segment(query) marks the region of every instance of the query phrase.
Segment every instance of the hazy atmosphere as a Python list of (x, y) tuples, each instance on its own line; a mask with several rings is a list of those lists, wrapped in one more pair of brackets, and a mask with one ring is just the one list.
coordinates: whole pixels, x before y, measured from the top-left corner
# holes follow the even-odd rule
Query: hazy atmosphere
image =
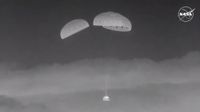
[[(0, 0), (0, 101), (0, 112), (134, 112), (197, 112), (200, 108), (200, 33), (200, 2), (185, 0), (81, 0)], [(94, 17), (98, 14), (107, 11), (113, 11), (121, 14), (128, 18), (132, 24), (132, 30), (129, 32), (120, 32), (110, 31), (101, 27), (96, 27), (92, 25)], [(69, 21), (77, 18), (82, 18), (88, 21), (90, 27), (65, 39), (60, 39), (60, 29)], [(177, 16), (178, 11), (183, 6), (189, 6), (195, 10), (193, 19), (189, 22), (181, 22)], [(105, 76), (110, 75), (109, 80), (108, 93), (111, 99), (109, 102), (102, 101), (105, 89)]]

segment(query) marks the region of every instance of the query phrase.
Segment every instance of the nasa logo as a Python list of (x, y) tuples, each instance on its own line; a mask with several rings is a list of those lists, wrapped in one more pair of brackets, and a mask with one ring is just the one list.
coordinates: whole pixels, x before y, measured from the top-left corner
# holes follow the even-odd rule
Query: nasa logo
[(184, 6), (180, 8), (178, 12), (178, 17), (180, 21), (184, 22), (188, 22), (192, 20), (194, 16), (194, 10), (196, 9), (193, 9), (188, 6)]

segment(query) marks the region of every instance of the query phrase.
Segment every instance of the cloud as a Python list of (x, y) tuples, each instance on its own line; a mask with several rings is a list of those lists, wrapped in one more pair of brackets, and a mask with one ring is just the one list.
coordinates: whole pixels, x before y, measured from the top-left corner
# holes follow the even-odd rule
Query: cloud
[[(119, 60), (117, 59), (102, 59), (84, 60), (62, 65), (60, 64), (38, 66), (34, 68), (24, 69), (19, 69), (16, 65), (12, 66), (3, 64), (0, 65), (0, 94), (13, 99), (9, 102), (15, 102), (14, 104), (8, 103), (1, 103), (8, 101), (0, 98), (0, 105), (5, 104), (0, 106), (0, 110), (4, 108), (17, 109), (21, 112), (26, 111), (31, 112), (35, 111), (50, 112), (60, 112), (71, 111), (75, 112), (79, 111), (88, 112), (108, 111), (113, 112), (123, 111), (154, 112), (165, 112), (169, 111), (176, 112), (196, 111), (200, 109), (198, 105), (200, 104), (200, 52), (192, 52), (180, 58), (169, 59), (158, 62), (148, 59)], [(109, 74), (109, 89), (108, 91), (111, 96), (111, 102), (107, 103), (100, 101), (104, 93), (105, 79)], [(17, 105), (12, 107), (9, 105)]]
[(24, 104), (17, 99), (3, 95), (1, 95), (0, 98), (0, 111), (3, 112), (39, 112), (43, 111), (41, 112), (46, 112), (47, 109), (46, 108), (44, 104), (36, 103), (38, 104), (34, 103)]

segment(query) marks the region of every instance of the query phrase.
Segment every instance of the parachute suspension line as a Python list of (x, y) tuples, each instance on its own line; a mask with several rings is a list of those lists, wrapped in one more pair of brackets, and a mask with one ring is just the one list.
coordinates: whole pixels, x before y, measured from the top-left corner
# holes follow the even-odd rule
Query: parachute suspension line
[[(108, 40), (106, 41), (106, 45), (107, 53), (110, 55), (108, 56), (112, 56), (113, 52), (112, 54), (113, 47), (112, 38), (112, 32), (109, 32), (108, 36), (109, 35), (110, 36)], [(110, 87), (110, 79), (111, 81), (110, 75), (108, 72), (105, 76), (105, 96), (109, 96), (108, 93), (108, 91)], [(110, 46), (109, 47), (109, 45), (110, 45)]]
[(110, 97), (108, 95), (108, 91), (109, 87), (108, 89), (109, 85), (109, 81), (108, 83), (109, 79), (109, 75), (106, 74), (105, 77), (105, 93), (102, 100), (108, 102), (106, 101), (110, 101)]
[(104, 93), (105, 91), (105, 96), (108, 96), (109, 83), (110, 77), (107, 73), (105, 76), (105, 89)]

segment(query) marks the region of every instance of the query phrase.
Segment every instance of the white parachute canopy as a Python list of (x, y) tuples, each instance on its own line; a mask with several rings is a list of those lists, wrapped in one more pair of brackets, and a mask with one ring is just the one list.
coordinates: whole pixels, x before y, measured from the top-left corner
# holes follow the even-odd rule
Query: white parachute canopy
[(131, 31), (132, 27), (132, 25), (129, 19), (118, 13), (110, 11), (106, 12), (104, 12), (99, 14), (94, 18), (93, 23), (94, 26), (102, 26), (102, 27), (107, 29), (110, 30), (122, 32), (127, 32)]
[(86, 20), (82, 19), (75, 19), (71, 21), (64, 25), (64, 27), (62, 28), (60, 33), (61, 39), (64, 39), (70, 36), (72, 36), (72, 35), (77, 33), (89, 27), (89, 24)]

